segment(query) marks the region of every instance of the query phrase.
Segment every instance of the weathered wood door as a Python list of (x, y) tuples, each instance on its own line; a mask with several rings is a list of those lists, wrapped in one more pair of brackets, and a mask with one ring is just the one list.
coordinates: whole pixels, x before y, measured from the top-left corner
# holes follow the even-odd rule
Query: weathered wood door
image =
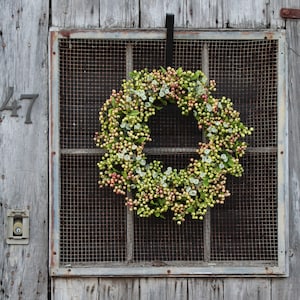
[[(52, 299), (259, 299), (280, 299), (298, 300), (300, 296), (300, 246), (300, 175), (299, 148), (300, 132), (299, 128), (300, 98), (299, 80), (300, 76), (300, 37), (300, 20), (282, 20), (279, 15), (280, 7), (289, 7), (300, 8), (299, 1), (291, 0), (247, 1), (222, 0), (206, 1), (195, 0), (187, 1), (113, 0), (71, 1), (61, 0), (43, 1), (39, 0), (17, 1), (8, 1), (0, 0), (0, 105), (1, 109), (0, 116), (0, 234), (2, 238), (0, 244), (0, 299), (47, 299), (48, 295), (48, 103), (48, 25), (63, 28), (151, 28), (164, 27), (166, 13), (175, 13), (175, 27), (187, 28), (242, 29), (282, 28), (286, 30), (288, 59), (289, 151), (289, 200), (290, 206), (289, 227), (287, 231), (290, 241), (289, 259), (290, 263), (290, 274), (287, 278), (163, 278), (52, 278)], [(28, 209), (30, 214), (30, 237), (28, 245), (6, 245), (6, 226), (7, 209)], [(30, 116), (31, 122), (25, 123), (31, 100), (27, 99), (21, 100), (21, 95), (31, 95), (39, 94), (32, 107)]]

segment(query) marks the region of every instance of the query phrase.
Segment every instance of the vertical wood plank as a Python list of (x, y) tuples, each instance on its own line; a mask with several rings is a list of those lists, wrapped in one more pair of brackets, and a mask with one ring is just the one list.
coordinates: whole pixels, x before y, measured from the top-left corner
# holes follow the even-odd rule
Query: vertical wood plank
[(166, 299), (173, 300), (187, 300), (192, 298), (188, 298), (188, 279), (186, 278), (168, 278), (166, 284), (166, 292), (167, 296)]
[(245, 278), (241, 279), (236, 278), (232, 279), (228, 279), (224, 280), (224, 299), (237, 299), (258, 300), (271, 300), (271, 286), (270, 279), (259, 279)]
[(232, 0), (223, 0), (222, 3), (223, 24), (222, 27), (225, 28), (248, 28), (252, 29), (253, 28), (258, 29), (267, 27), (267, 21), (269, 17), (266, 13), (267, 13), (267, 7), (265, 1), (258, 1), (238, 0), (240, 1)]
[(268, 1), (267, 2), (267, 7), (269, 11), (270, 19), (270, 27), (273, 28), (285, 28), (286, 21), (280, 17), (280, 9), (283, 8), (287, 7), (294, 8), (299, 8), (299, 1), (297, 6), (297, 0), (280, 0), (274, 1), (270, 0)]
[[(11, 117), (11, 111), (7, 110), (0, 112), (0, 232), (1, 237), (0, 250), (0, 299), (43, 299), (47, 298), (48, 267), (48, 155), (48, 121), (47, 116), (48, 106), (47, 49), (49, 1), (36, 0), (20, 1), (1, 1), (0, 20), (0, 106), (3, 105), (9, 87), (13, 87), (14, 91), (8, 106), (12, 105), (14, 100), (20, 107), (17, 111), (18, 117)], [(30, 213), (30, 237), (28, 245), (9, 245), (5, 242), (7, 226), (6, 221), (7, 209), (28, 209)], [(31, 114), (32, 124), (25, 124), (26, 116), (30, 104), (29, 100), (19, 100), (22, 94), (39, 94), (38, 98), (32, 108)]]
[(289, 203), (290, 207), (289, 212), (289, 222), (290, 274), (288, 278), (284, 279), (272, 279), (272, 300), (286, 299), (293, 300), (298, 300), (300, 297), (300, 241), (300, 169), (299, 152), (300, 130), (299, 122), (300, 108), (300, 92), (299, 88), (300, 82), (300, 38), (299, 40), (300, 25), (299, 21), (287, 21), (288, 62), (288, 92), (289, 96), (288, 100), (289, 110), (288, 115), (289, 125), (289, 179), (290, 183), (289, 192)]
[(185, 1), (179, 0), (167, 0), (163, 1), (159, 0), (140, 0), (140, 27), (145, 28), (165, 27), (166, 17), (166, 13), (174, 14), (174, 27), (186, 27), (186, 5)]
[[(192, 279), (188, 279), (188, 299), (207, 300), (224, 300), (223, 281), (222, 279), (203, 279), (199, 278), (197, 279), (190, 278)], [(234, 299), (239, 299), (237, 298), (231, 298)]]
[[(53, 291), (52, 298), (54, 300), (96, 300), (100, 299), (98, 291), (98, 278), (83, 278), (79, 279), (75, 278), (69, 279), (60, 278), (55, 280), (53, 287)], [(109, 298), (112, 299), (114, 298)]]
[(99, 0), (51, 0), (52, 18), (52, 26), (67, 28), (92, 28), (99, 27), (99, 12), (100, 8)]
[(100, 0), (100, 27), (105, 28), (132, 28), (139, 27), (139, 0)]
[(99, 281), (99, 300), (125, 300), (136, 299), (136, 300), (140, 299), (139, 284), (139, 279), (137, 278), (128, 279), (124, 278), (100, 278)]
[(162, 299), (160, 300), (168, 299), (167, 296), (167, 279), (165, 278), (141, 278), (140, 281), (140, 300), (153, 300)]
[(187, 26), (191, 28), (217, 28), (222, 27), (223, 23), (222, 14), (222, 4), (220, 0), (191, 0), (187, 2)]

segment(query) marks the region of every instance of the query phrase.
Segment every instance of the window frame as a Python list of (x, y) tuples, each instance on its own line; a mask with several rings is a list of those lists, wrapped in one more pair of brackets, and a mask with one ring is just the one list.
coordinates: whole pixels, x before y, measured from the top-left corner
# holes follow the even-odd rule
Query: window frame
[(174, 39), (226, 40), (273, 39), (278, 40), (278, 53), (277, 57), (278, 69), (278, 116), (277, 157), (278, 163), (277, 167), (278, 175), (277, 183), (278, 189), (278, 222), (277, 226), (278, 232), (278, 266), (267, 266), (254, 261), (251, 265), (243, 266), (241, 260), (228, 266), (228, 262), (208, 262), (196, 267), (188, 265), (184, 267), (172, 266), (149, 267), (141, 266), (119, 266), (113, 265), (90, 267), (85, 267), (60, 266), (59, 259), (59, 242), (60, 222), (59, 218), (60, 204), (59, 164), (60, 160), (59, 129), (59, 59), (58, 42), (60, 38), (81, 39), (145, 40), (149, 39), (162, 40), (166, 38), (166, 29), (150, 30), (133, 29), (129, 30), (64, 30), (56, 28), (51, 28), (49, 38), (49, 100), (49, 164), (50, 180), (49, 187), (50, 209), (50, 248), (49, 252), (50, 276), (166, 276), (171, 277), (222, 276), (226, 275), (239, 276), (259, 276), (263, 277), (274, 276), (288, 276), (288, 157), (287, 103), (286, 76), (286, 44), (284, 31), (229, 31), (175, 30)]

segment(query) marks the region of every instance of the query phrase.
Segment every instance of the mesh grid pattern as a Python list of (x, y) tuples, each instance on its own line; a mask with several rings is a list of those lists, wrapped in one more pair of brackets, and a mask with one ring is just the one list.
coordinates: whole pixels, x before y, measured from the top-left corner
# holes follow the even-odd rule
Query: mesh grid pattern
[(152, 116), (149, 120), (149, 127), (151, 131), (151, 135), (152, 141), (147, 144), (147, 147), (190, 147), (197, 148), (199, 143), (202, 139), (202, 132), (198, 130), (197, 122), (195, 118), (191, 115), (187, 116), (182, 116), (180, 109), (175, 105), (171, 104), (158, 111), (155, 116)]
[[(162, 261), (199, 261), (203, 260), (203, 222), (196, 222), (189, 218), (180, 226), (176, 225), (174, 221), (172, 221), (172, 215), (168, 214), (165, 220), (153, 217), (149, 218), (141, 218), (135, 217), (134, 230), (134, 234), (135, 238), (134, 243), (134, 259), (137, 261), (153, 261), (157, 262)], [(161, 160), (165, 167), (171, 166), (171, 167), (179, 169), (184, 168), (189, 164), (191, 157), (196, 158), (196, 154), (175, 154), (162, 156), (152, 155), (147, 155), (148, 161)]]
[(174, 67), (177, 68), (181, 67), (186, 70), (190, 70), (195, 71), (200, 69), (201, 71), (202, 67), (202, 51), (205, 41), (199, 40), (178, 40), (180, 41), (175, 41), (174, 46)]
[(242, 162), (245, 172), (241, 178), (228, 177), (227, 186), (232, 195), (223, 205), (217, 206), (211, 210), (211, 259), (216, 261), (225, 260), (272, 260), (276, 261), (277, 257), (277, 171), (276, 154), (270, 153), (248, 153), (243, 157)]
[(208, 43), (210, 60), (209, 68), (210, 78), (215, 79), (217, 83), (217, 91), (216, 96), (220, 97), (224, 95), (232, 100), (235, 106), (239, 111), (241, 115), (241, 119), (249, 126), (255, 127), (254, 133), (245, 140), (253, 147), (276, 147), (277, 143), (277, 45), (277, 41), (268, 40), (264, 41), (247, 41), (243, 42), (239, 41), (217, 41)]
[[(236, 40), (228, 41), (176, 40), (174, 46), (174, 66), (192, 70), (202, 69), (202, 50), (205, 43), (209, 48), (209, 78), (217, 80), (217, 89), (216, 96), (226, 96), (233, 99), (236, 109), (240, 111), (242, 121), (247, 125), (255, 128), (254, 134), (246, 139), (252, 150), (243, 158), (244, 174), (242, 178), (228, 178), (227, 186), (233, 195), (226, 200), (225, 205), (220, 205), (211, 210), (211, 247), (209, 256), (212, 261), (277, 261), (277, 154), (271, 148), (277, 146), (277, 40)], [(157, 40), (138, 41), (78, 39), (59, 39), (60, 117), (60, 149), (90, 149), (95, 147), (93, 140), (94, 132), (99, 129), (98, 110), (114, 89), (118, 89), (122, 80), (126, 75), (126, 48), (129, 43), (132, 48), (133, 69), (147, 68), (151, 70), (165, 64), (165, 41)], [(60, 263), (77, 265), (108, 262), (128, 263), (126, 259), (126, 211), (123, 198), (117, 196), (107, 189), (102, 190), (97, 187), (98, 174), (97, 166), (100, 156), (84, 153), (73, 155), (61, 154), (60, 245)], [(204, 256), (204, 227), (201, 221), (187, 220), (185, 224), (178, 226), (168, 215), (165, 220), (154, 218), (145, 219), (134, 216), (133, 263), (148, 262), (154, 265), (158, 261), (202, 261)], [(196, 148), (202, 136), (193, 117), (183, 117), (177, 107), (169, 105), (150, 119), (149, 124), (153, 141), (146, 145), (146, 150), (156, 148), (156, 154), (160, 148)], [(162, 152), (160, 156), (147, 154), (148, 160), (159, 159), (167, 166), (185, 168), (193, 154), (189, 152), (178, 154)], [(255, 152), (256, 147), (261, 148)]]
[(171, 215), (167, 215), (165, 219), (159, 219), (152, 217), (148, 219), (135, 217), (134, 236), (134, 260), (137, 262), (150, 261), (154, 262), (154, 265), (159, 262), (168, 261), (203, 261), (203, 222), (195, 222), (189, 218), (188, 218), (182, 226), (174, 226)]
[(148, 68), (148, 70), (157, 69), (161, 68), (159, 66), (164, 66), (165, 60), (165, 41), (154, 41), (150, 40), (148, 41), (136, 41), (132, 44), (133, 46), (133, 69), (138, 70)]
[(61, 100), (60, 109), (60, 143), (62, 148), (94, 148), (93, 137), (98, 126), (98, 113), (101, 106), (110, 95), (112, 89), (119, 87), (122, 80), (126, 75), (126, 66), (125, 59), (126, 44), (123, 42), (81, 39), (79, 40), (66, 40), (62, 39), (59, 44), (60, 64), (59, 68), (60, 76), (60, 96)]
[(61, 239), (60, 252), (61, 264), (92, 263), (102, 261), (124, 261), (126, 249), (126, 210), (120, 197), (116, 197), (110, 189), (99, 189), (97, 183), (98, 179), (97, 164), (99, 157), (95, 156), (62, 155), (61, 162), (61, 199), (60, 216), (61, 224), (60, 241)]

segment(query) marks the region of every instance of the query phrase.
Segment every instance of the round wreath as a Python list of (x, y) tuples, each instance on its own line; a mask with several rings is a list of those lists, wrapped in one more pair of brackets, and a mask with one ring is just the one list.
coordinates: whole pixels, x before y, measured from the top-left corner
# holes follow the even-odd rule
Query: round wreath
[[(131, 210), (135, 210), (140, 217), (148, 217), (152, 215), (162, 218), (169, 209), (173, 212), (173, 219), (179, 224), (185, 220), (186, 214), (195, 219), (203, 219), (208, 207), (212, 207), (217, 203), (224, 203), (224, 198), (230, 194), (226, 189), (226, 173), (237, 177), (242, 175), (243, 169), (238, 159), (245, 153), (246, 143), (240, 139), (251, 133), (252, 128), (248, 128), (241, 122), (238, 111), (234, 110), (231, 100), (224, 97), (218, 99), (213, 97), (211, 91), (215, 90), (215, 82), (211, 81), (207, 86), (207, 79), (201, 71), (184, 71), (180, 68), (176, 70), (172, 68), (162, 69), (150, 72), (146, 69), (132, 72), (131, 79), (123, 81), (122, 88), (118, 93), (113, 89), (112, 94), (102, 107), (99, 114), (101, 128), (95, 137), (96, 145), (107, 150), (98, 164), (100, 174), (99, 186), (111, 186), (114, 192), (126, 196), (126, 204)], [(205, 133), (205, 142), (200, 142), (197, 151), (199, 159), (192, 159), (185, 169), (175, 169), (156, 160), (149, 162), (144, 151), (145, 143), (151, 140), (150, 130), (147, 121), (156, 111), (171, 103), (175, 103), (184, 115), (192, 113), (197, 121), (200, 135), (203, 129)]]

